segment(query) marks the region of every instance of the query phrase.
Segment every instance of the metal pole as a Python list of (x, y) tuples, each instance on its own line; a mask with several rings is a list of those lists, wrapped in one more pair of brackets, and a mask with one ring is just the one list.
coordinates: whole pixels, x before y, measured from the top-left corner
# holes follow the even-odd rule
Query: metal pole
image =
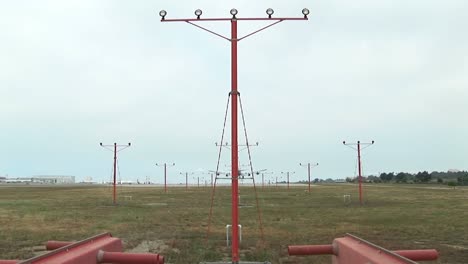
[(308, 164), (308, 190), (310, 194), (311, 190), (311, 179), (310, 170), (311, 172), (310, 167), (310, 161)]
[(188, 188), (188, 172), (186, 172), (186, 191)]
[[(116, 191), (116, 187), (117, 181), (116, 177), (117, 171), (117, 148), (121, 147), (120, 151), (131, 146), (131, 143), (128, 143), (128, 145), (117, 145), (117, 143), (115, 143), (112, 145), (103, 145), (102, 141), (100, 144), (100, 146), (105, 148), (110, 151), (113, 151), (114, 155), (113, 168), (113, 193), (113, 203), (115, 206), (117, 198), (115, 197), (117, 196)], [(114, 146), (113, 147), (113, 148), (110, 147)]]
[[(355, 143), (348, 143), (347, 145), (346, 141), (343, 141), (343, 144), (355, 150), (357, 150), (358, 154), (358, 176), (359, 194), (359, 198), (361, 206), (362, 204), (362, 175), (361, 156), (361, 150), (362, 150), (369, 146), (374, 144), (376, 142), (373, 140), (369, 143), (362, 143), (359, 141), (357, 141), (357, 144)], [(356, 145), (357, 145), (357, 148), (351, 147), (351, 145)], [(361, 148), (361, 145), (364, 145), (364, 148)]]
[(167, 185), (166, 170), (166, 163), (164, 163), (164, 188), (166, 194), (167, 192)]
[(359, 186), (359, 195), (360, 203), (362, 206), (362, 181), (361, 168), (361, 164), (360, 141), (357, 142), (358, 160), (358, 164), (359, 180), (358, 178)]
[(200, 180), (198, 175), (197, 180), (198, 182), (197, 186), (199, 189), (200, 185)]
[(239, 222), (238, 205), (238, 151), (237, 118), (237, 106), (238, 94), (237, 85), (238, 87), (237, 78), (237, 41), (238, 43), (237, 34), (237, 19), (233, 18), (231, 21), (231, 75), (231, 97), (232, 101), (231, 106), (231, 139), (232, 149), (231, 153), (232, 159), (231, 158), (232, 192), (232, 262), (236, 264), (239, 262), (239, 245), (238, 226)]
[(116, 202), (116, 171), (117, 153), (117, 143), (114, 143), (114, 161), (113, 168), (114, 166), (113, 177), (113, 203), (115, 206)]
[(262, 173), (262, 190), (264, 187), (264, 173)]
[[(196, 11), (197, 18), (189, 19), (166, 19), (167, 12), (164, 10), (160, 10), (161, 22), (185, 22), (224, 39), (231, 42), (231, 88), (230, 95), (232, 100), (231, 105), (231, 147), (231, 170), (232, 179), (231, 183), (232, 191), (232, 246), (232, 263), (235, 264), (239, 263), (239, 225), (238, 198), (239, 187), (238, 182), (239, 171), (238, 170), (238, 144), (237, 109), (238, 105), (237, 74), (237, 45), (238, 41), (242, 40), (281, 22), (287, 20), (294, 20), (298, 21), (303, 20), (308, 20), (309, 10), (305, 7), (302, 11), (303, 17), (294, 17), (290, 18), (286, 17), (280, 18), (271, 18), (272, 10), (266, 12), (269, 13), (269, 17), (261, 18), (236, 18), (237, 10), (232, 8), (230, 12), (233, 18), (200, 18), (201, 10)], [(261, 20), (273, 22), (269, 25), (263, 27), (255, 31), (240, 38), (237, 35), (237, 24), (238, 20), (247, 21), (257, 21)], [(195, 23), (202, 21), (231, 21), (231, 37), (229, 38), (201, 26)]]
[(290, 185), (289, 178), (289, 170), (287, 173), (287, 189), (289, 190)]

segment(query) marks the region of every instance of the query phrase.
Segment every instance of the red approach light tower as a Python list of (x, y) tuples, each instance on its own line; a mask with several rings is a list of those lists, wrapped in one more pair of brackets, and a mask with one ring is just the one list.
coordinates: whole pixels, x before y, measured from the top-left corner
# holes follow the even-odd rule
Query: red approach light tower
[(262, 189), (263, 189), (265, 184), (264, 181), (264, 175), (267, 174), (272, 174), (275, 172), (263, 172), (261, 173), (262, 179)]
[(156, 166), (159, 166), (164, 167), (164, 192), (167, 193), (167, 167), (170, 167), (175, 166), (175, 163), (169, 164), (165, 163), (161, 164), (156, 163)]
[(183, 173), (183, 172), (178, 173), (181, 175), (185, 175), (185, 182), (186, 190), (188, 190), (188, 176), (189, 174), (192, 175), (195, 173), (193, 172), (189, 172), (191, 173), (187, 172)]
[[(115, 206), (116, 202), (116, 179), (117, 159), (117, 152), (119, 152), (122, 150), (131, 146), (131, 143), (128, 143), (128, 145), (117, 145), (117, 143), (115, 143), (112, 145), (103, 145), (103, 143), (100, 143), (100, 146), (105, 148), (109, 150), (114, 152), (113, 174), (113, 203)], [(113, 149), (111, 148), (112, 146), (113, 148)], [(120, 148), (119, 150), (117, 149)]]
[[(366, 148), (374, 144), (374, 140), (372, 140), (371, 143), (363, 143), (359, 141), (356, 142), (358, 143), (346, 143), (346, 141), (343, 141), (343, 144), (355, 150), (357, 150), (358, 158), (358, 172), (359, 176), (358, 180), (359, 184), (359, 198), (361, 206), (362, 204), (362, 182), (361, 163), (361, 151)], [(362, 145), (365, 147), (361, 148), (361, 146)], [(353, 147), (356, 146), (357, 146), (357, 148)]]
[[(161, 18), (161, 22), (184, 22), (190, 24), (226, 40), (231, 43), (231, 87), (230, 96), (232, 97), (231, 112), (231, 132), (232, 142), (231, 157), (232, 181), (231, 185), (232, 191), (232, 249), (232, 263), (239, 263), (239, 231), (238, 226), (239, 222), (238, 207), (238, 128), (237, 130), (238, 99), (239, 91), (238, 93), (237, 58), (237, 46), (238, 42), (244, 39), (268, 28), (281, 22), (288, 20), (308, 20), (309, 11), (306, 7), (302, 11), (303, 17), (272, 17), (274, 13), (274, 9), (268, 8), (266, 11), (268, 17), (246, 18), (237, 18), (238, 11), (235, 8), (230, 10), (231, 17), (225, 18), (201, 18), (202, 10), (198, 9), (195, 12), (196, 18), (170, 19), (166, 18), (167, 13), (164, 9), (159, 12)], [(271, 21), (272, 23), (240, 38), (237, 35), (237, 25), (239, 21)], [(195, 22), (208, 22), (207, 21), (216, 22), (231, 22), (231, 37), (226, 37), (199, 25)]]
[(310, 194), (311, 190), (311, 168), (315, 167), (319, 165), (319, 163), (315, 163), (311, 164), (310, 162), (306, 164), (300, 163), (299, 164), (299, 165), (305, 167), (307, 166), (308, 170), (308, 191)]
[(290, 172), (291, 171), (287, 171), (285, 172), (281, 172), (281, 174), (286, 174), (287, 176), (287, 188), (289, 191), (290, 187), (290, 174), (295, 174), (295, 173), (294, 171)]

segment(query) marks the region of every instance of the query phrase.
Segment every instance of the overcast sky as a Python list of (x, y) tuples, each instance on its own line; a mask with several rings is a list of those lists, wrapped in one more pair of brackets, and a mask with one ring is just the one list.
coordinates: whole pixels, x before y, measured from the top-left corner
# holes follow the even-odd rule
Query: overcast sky
[[(185, 23), (160, 23), (158, 13), (162, 8), (168, 11), (168, 18), (194, 17), (193, 10), (203, 9), (203, 17), (224, 17), (235, 6), (239, 11), (238, 17), (265, 16), (265, 8), (272, 7), (277, 16), (301, 16), (302, 7), (310, 8), (309, 21), (286, 21), (239, 43), (239, 84), (250, 143), (260, 142), (252, 151), (254, 169), (267, 169), (273, 172), (296, 171), (291, 180), (306, 179), (306, 169), (299, 166), (299, 162), (319, 162), (311, 177), (328, 178), (343, 178), (356, 175), (356, 152), (342, 145), (342, 141), (376, 141), (374, 145), (363, 152), (364, 175), (393, 171), (403, 171), (468, 169), (468, 15), (468, 2), (464, 0), (409, 0), (227, 1), (206, 0), (194, 1), (98, 1), (94, 0), (46, 1), (16, 1), (0, 2), (0, 176), (75, 175), (80, 180), (89, 177), (97, 181), (110, 180), (113, 154), (100, 147), (99, 142), (107, 144), (132, 142), (132, 146), (119, 153), (120, 176), (124, 180), (144, 180), (146, 176), (161, 183), (163, 170), (154, 163), (175, 162), (176, 166), (168, 170), (172, 182), (183, 182), (179, 172), (216, 168), (218, 150), (214, 143), (220, 140), (227, 98), (230, 87), (230, 43)], [(239, 22), (239, 36), (244, 35), (267, 24), (263, 23)], [(207, 23), (202, 25), (229, 36), (230, 22)], [(230, 152), (224, 149), (220, 165), (229, 164)], [(240, 152), (241, 164), (247, 164), (247, 152)]]

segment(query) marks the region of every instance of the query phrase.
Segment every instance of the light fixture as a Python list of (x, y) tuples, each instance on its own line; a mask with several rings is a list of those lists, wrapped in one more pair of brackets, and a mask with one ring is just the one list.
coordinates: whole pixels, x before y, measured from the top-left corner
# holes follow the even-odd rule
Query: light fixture
[(167, 12), (165, 10), (161, 10), (159, 13), (160, 17), (161, 15), (162, 20), (164, 20), (166, 15), (167, 15)]
[(302, 14), (304, 15), (304, 18), (308, 18), (306, 17), (308, 16), (310, 12), (309, 9), (305, 8), (302, 10)]
[(274, 10), (272, 8), (268, 8), (266, 11), (267, 14), (270, 19), (271, 17), (274, 13)]
[(232, 18), (236, 18), (236, 16), (238, 12), (238, 10), (233, 8), (233, 9), (230, 10), (230, 14), (234, 17)]
[(195, 14), (197, 17), (197, 19), (200, 19), (200, 17), (202, 14), (202, 10), (198, 9), (196, 11), (195, 9)]

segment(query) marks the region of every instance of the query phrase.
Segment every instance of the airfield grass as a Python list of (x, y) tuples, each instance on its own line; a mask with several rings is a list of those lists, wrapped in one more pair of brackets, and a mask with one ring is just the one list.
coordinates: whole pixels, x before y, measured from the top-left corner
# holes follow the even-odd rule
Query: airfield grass
[[(414, 185), (365, 185), (364, 205), (359, 205), (356, 185), (346, 184), (313, 186), (311, 194), (306, 191), (306, 186), (282, 187), (257, 188), (262, 217), (264, 241), (261, 239), (255, 195), (252, 187), (240, 186), (240, 222), (242, 226), (241, 261), (270, 261), (274, 263), (331, 263), (331, 256), (300, 257), (287, 255), (287, 245), (302, 244), (330, 244), (334, 238), (350, 233), (392, 250), (434, 248), (441, 252), (439, 260), (431, 263), (468, 263), (468, 189), (433, 188)], [(226, 224), (230, 224), (230, 187), (216, 187), (210, 232), (207, 239), (208, 220), (211, 198), (211, 188), (192, 187), (187, 190), (183, 187), (172, 187), (165, 194), (163, 188), (151, 187), (118, 187), (119, 202), (115, 207), (112, 203), (111, 188), (106, 186), (34, 187), (25, 186), (13, 187), (0, 186), (0, 259), (25, 259), (33, 256), (35, 248), (48, 240), (59, 240), (76, 241), (104, 232), (111, 232), (113, 236), (123, 238), (125, 250), (141, 250), (164, 254), (167, 263), (197, 263), (203, 261), (230, 260), (230, 249), (226, 245)], [(344, 203), (343, 194), (351, 194), (351, 203)], [(132, 200), (123, 198), (130, 195)]]

